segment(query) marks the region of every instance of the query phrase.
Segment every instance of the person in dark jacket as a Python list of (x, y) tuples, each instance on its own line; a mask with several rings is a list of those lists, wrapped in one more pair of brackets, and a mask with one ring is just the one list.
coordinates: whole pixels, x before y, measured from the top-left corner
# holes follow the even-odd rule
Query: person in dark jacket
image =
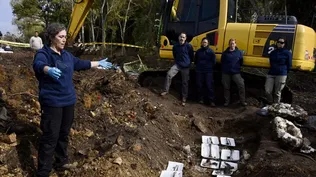
[(203, 104), (203, 99), (204, 101), (203, 94), (203, 86), (206, 85), (207, 91), (207, 97), (210, 102), (210, 105), (214, 107), (215, 105), (214, 101), (215, 101), (213, 86), (213, 69), (216, 63), (216, 56), (213, 50), (209, 48), (209, 41), (207, 38), (203, 38), (201, 44), (201, 48), (196, 51), (195, 56), (195, 61), (196, 68), (195, 66), (196, 75), (197, 91), (199, 102)]
[(175, 63), (168, 72), (166, 78), (164, 89), (164, 90), (161, 94), (162, 96), (166, 95), (169, 91), (170, 86), (172, 81), (172, 79), (179, 71), (181, 72), (182, 80), (182, 105), (184, 106), (186, 102), (186, 100), (188, 96), (189, 73), (191, 62), (194, 58), (194, 51), (192, 45), (186, 42), (187, 37), (185, 33), (181, 33), (179, 36), (179, 43), (175, 44), (173, 47), (173, 56), (175, 60)]
[(225, 101), (224, 106), (228, 106), (230, 102), (230, 90), (231, 80), (233, 80), (236, 84), (238, 88), (239, 91), (240, 103), (244, 106), (248, 105), (245, 101), (245, 88), (244, 81), (240, 74), (241, 67), (243, 64), (243, 55), (240, 50), (236, 47), (236, 40), (234, 39), (230, 39), (229, 42), (229, 46), (223, 53), (221, 57), (222, 73), (222, 81), (224, 88), (224, 95)]
[(33, 69), (39, 84), (39, 100), (41, 107), (41, 118), (40, 127), (43, 133), (40, 138), (38, 153), (38, 167), (37, 176), (42, 177), (48, 177), (52, 167), (53, 156), (55, 152), (56, 169), (66, 169), (70, 167), (68, 160), (67, 148), (68, 144), (68, 137), (74, 118), (74, 106), (76, 102), (76, 94), (72, 78), (74, 71), (84, 70), (100, 66), (108, 69), (112, 67), (111, 63), (105, 60), (97, 61), (81, 60), (75, 57), (64, 49), (67, 34), (66, 29), (63, 25), (57, 23), (53, 23), (47, 27), (47, 33), (49, 45), (45, 45), (42, 49), (38, 50), (34, 58), (33, 65)]
[[(292, 65), (292, 55), (286, 48), (285, 50), (286, 42), (285, 38), (280, 37), (277, 41), (277, 48), (273, 51), (271, 53), (269, 57), (270, 64), (270, 68), (267, 77), (265, 85), (265, 90), (267, 98), (267, 100), (270, 104), (274, 102), (275, 103), (279, 103), (281, 99), (281, 93), (286, 83), (287, 75), (291, 69)], [(272, 92), (274, 88), (274, 97), (272, 96)]]

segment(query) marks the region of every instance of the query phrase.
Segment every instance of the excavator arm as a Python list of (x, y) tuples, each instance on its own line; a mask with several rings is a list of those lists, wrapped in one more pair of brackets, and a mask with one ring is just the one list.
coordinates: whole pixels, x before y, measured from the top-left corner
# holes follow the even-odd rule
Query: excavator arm
[(67, 42), (68, 40), (68, 45), (72, 45), (74, 43), (75, 39), (79, 32), (83, 24), (94, 1), (95, 0), (73, 0), (75, 4), (72, 12), (71, 19), (70, 23), (68, 27), (68, 37)]

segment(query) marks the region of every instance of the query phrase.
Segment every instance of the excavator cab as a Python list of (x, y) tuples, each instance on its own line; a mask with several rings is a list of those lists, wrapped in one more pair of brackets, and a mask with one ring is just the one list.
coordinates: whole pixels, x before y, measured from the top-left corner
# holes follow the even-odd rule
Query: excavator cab
[[(220, 6), (221, 0), (168, 0), (166, 3), (166, 9), (163, 15), (163, 29), (162, 29), (160, 57), (162, 58), (169, 59), (173, 57), (167, 51), (171, 50), (173, 45), (178, 41), (178, 36), (181, 32), (185, 32), (187, 35), (187, 41), (192, 44), (195, 50), (200, 46), (200, 41), (202, 38), (198, 36), (208, 37), (211, 47), (215, 49), (218, 44), (218, 40), (219, 30), (222, 26), (228, 22), (234, 22), (236, 14), (235, 9), (235, 0), (225, 0), (225, 7)], [(223, 20), (220, 19), (220, 14), (227, 14)]]

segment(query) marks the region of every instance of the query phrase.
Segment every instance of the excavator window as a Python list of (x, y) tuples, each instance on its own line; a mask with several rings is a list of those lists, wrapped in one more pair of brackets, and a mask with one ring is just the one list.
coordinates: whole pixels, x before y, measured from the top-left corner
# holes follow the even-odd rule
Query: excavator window
[(228, 11), (227, 18), (227, 22), (235, 22), (236, 12), (236, 0), (228, 0)]
[(200, 8), (200, 13), (199, 17), (197, 33), (200, 34), (217, 29), (218, 27), (219, 16), (220, 2), (219, 0), (202, 0), (202, 2)]
[(187, 41), (190, 42), (193, 38), (195, 36), (196, 30), (196, 25), (197, 17), (196, 15), (198, 8), (197, 0), (169, 0), (167, 6), (167, 11), (170, 11), (165, 15), (167, 15), (166, 20), (164, 25), (163, 34), (167, 36), (169, 40), (171, 45), (173, 45), (178, 41), (178, 37), (181, 32), (185, 32), (187, 35)]
[(171, 22), (194, 22), (196, 17), (197, 5), (197, 1), (195, 0), (179, 0), (173, 2), (172, 8), (171, 19), (170, 17)]
[(202, 0), (202, 2), (200, 10), (200, 16), (199, 21), (203, 21), (210, 20), (216, 18), (218, 18), (219, 14), (219, 0)]

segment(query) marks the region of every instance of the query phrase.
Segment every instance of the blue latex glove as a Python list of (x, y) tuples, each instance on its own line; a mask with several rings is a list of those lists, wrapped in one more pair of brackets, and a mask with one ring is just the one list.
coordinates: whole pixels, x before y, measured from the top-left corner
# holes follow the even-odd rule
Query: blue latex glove
[(111, 62), (107, 62), (108, 58), (104, 59), (99, 61), (99, 66), (104, 67), (102, 68), (109, 69), (113, 67), (111, 66), (113, 66)]
[(57, 80), (58, 78), (59, 80), (59, 76), (60, 77), (62, 72), (57, 68), (55, 67), (49, 67), (48, 70), (48, 75)]

